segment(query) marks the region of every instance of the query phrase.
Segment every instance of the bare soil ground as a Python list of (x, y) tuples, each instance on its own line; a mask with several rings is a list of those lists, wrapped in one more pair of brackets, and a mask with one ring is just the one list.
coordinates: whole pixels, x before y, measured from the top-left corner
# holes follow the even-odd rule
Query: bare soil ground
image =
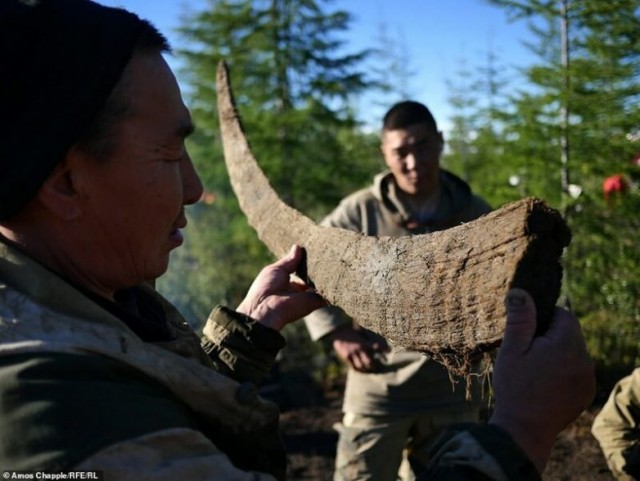
[(604, 458), (595, 438), (591, 435), (590, 430), (594, 417), (600, 409), (593, 407), (581, 415), (577, 420), (560, 434), (557, 441), (546, 469), (543, 475), (543, 481), (613, 481), (614, 478), (608, 469)]
[[(341, 391), (335, 387), (329, 390), (296, 396), (296, 392), (302, 393), (301, 386), (297, 386), (289, 394), (288, 398), (298, 398), (301, 402), (289, 402), (281, 416), (281, 428), (289, 455), (288, 479), (292, 481), (331, 481), (337, 438), (337, 432), (331, 427), (341, 419)], [(597, 443), (590, 433), (590, 427), (598, 408), (595, 407), (584, 413), (570, 426), (560, 434), (549, 463), (543, 475), (543, 481), (613, 481)]]

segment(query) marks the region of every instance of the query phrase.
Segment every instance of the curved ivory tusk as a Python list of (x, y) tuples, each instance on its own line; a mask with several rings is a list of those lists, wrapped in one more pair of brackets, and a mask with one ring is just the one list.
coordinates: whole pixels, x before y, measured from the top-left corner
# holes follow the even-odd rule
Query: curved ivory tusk
[(559, 294), (562, 274), (559, 258), (570, 239), (570, 233), (561, 216), (538, 199), (525, 199), (508, 205), (475, 221), (445, 231), (424, 235), (400, 237), (371, 237), (341, 229), (321, 227), (280, 200), (256, 162), (245, 137), (230, 89), (226, 66), (221, 61), (217, 75), (218, 107), (224, 154), (232, 185), (243, 211), (261, 239), (276, 256), (283, 256), (295, 242), (307, 250), (307, 273), (317, 290), (330, 302), (340, 307), (359, 324), (406, 348), (432, 354), (468, 354), (491, 349), (501, 342), (506, 316), (503, 300), (510, 287), (523, 287), (531, 293), (537, 304), (539, 328), (550, 319)]

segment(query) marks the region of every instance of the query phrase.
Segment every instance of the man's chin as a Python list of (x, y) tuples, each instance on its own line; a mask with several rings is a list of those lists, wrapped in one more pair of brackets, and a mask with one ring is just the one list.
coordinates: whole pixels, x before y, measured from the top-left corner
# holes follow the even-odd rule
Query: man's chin
[(168, 256), (164, 259), (158, 260), (152, 268), (147, 271), (146, 275), (147, 279), (157, 279), (166, 273), (168, 269), (169, 265), (169, 258)]
[(415, 183), (405, 183), (405, 185), (401, 186), (401, 189), (407, 194), (417, 196), (425, 195), (427, 191), (427, 189)]
[(396, 184), (404, 193), (412, 195), (416, 194), (418, 190), (418, 186), (415, 182), (407, 181), (409, 180), (405, 180), (402, 182), (397, 182), (396, 180)]
[(427, 198), (432, 196), (438, 190), (437, 186), (433, 186), (429, 185), (424, 182), (419, 183), (415, 182), (409, 185), (410, 191), (406, 192), (412, 195), (423, 197)]

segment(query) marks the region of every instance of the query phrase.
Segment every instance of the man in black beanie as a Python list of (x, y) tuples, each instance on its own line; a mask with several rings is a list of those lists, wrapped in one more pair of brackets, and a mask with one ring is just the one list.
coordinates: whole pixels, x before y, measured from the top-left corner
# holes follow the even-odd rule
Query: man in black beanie
[(125, 10), (108, 8), (87, 0), (0, 1), (0, 387), (0, 466), (6, 470), (37, 470), (100, 469), (109, 475), (104, 479), (232, 479), (244, 471), (262, 472), (265, 479), (284, 478), (286, 457), (277, 432), (278, 408), (257, 398), (255, 384), (267, 374), (284, 340), (278, 331), (324, 303), (320, 296), (289, 280), (302, 257), (299, 246), (262, 272), (237, 310), (220, 307), (213, 310), (200, 341), (177, 311), (144, 281), (157, 278), (167, 270), (170, 251), (182, 244), (181, 230), (187, 225), (183, 207), (199, 200), (203, 188), (183, 143), (193, 127), (176, 82), (161, 53), (168, 50), (167, 40), (148, 23)]
[[(183, 208), (198, 201), (203, 189), (183, 143), (193, 127), (175, 79), (161, 54), (169, 48), (164, 38), (147, 22), (124, 10), (108, 8), (87, 0), (0, 0), (0, 465), (10, 480), (14, 471), (102, 471), (106, 480), (271, 480), (285, 478), (285, 454), (277, 430), (278, 408), (256, 396), (256, 384), (269, 370), (285, 339), (278, 332), (287, 324), (324, 305), (319, 295), (289, 278), (302, 260), (302, 249), (295, 245), (286, 257), (263, 269), (236, 311), (219, 305), (210, 315), (200, 340), (172, 305), (145, 282), (165, 273), (171, 251), (183, 242), (181, 231), (187, 223)], [(504, 347), (495, 374), (498, 397), (493, 425), (454, 430), (434, 458), (434, 465), (419, 479), (538, 479), (555, 434), (580, 412), (593, 390), (590, 366), (576, 320), (566, 312), (557, 313), (554, 331), (542, 345), (531, 338), (535, 329), (535, 308), (526, 292), (513, 292)]]

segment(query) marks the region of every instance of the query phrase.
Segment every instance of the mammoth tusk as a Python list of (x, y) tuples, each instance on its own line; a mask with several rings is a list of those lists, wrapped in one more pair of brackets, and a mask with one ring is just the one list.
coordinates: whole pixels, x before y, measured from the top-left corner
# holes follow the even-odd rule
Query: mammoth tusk
[(263, 242), (277, 256), (283, 256), (295, 242), (306, 249), (308, 278), (329, 302), (340, 307), (359, 324), (408, 349), (436, 355), (467, 355), (490, 350), (499, 344), (503, 336), (506, 317), (504, 298), (510, 287), (522, 287), (532, 295), (537, 305), (539, 330), (543, 330), (550, 319), (560, 291), (562, 272), (559, 259), (570, 238), (569, 230), (559, 213), (538, 199), (530, 198), (509, 204), (475, 221), (433, 234), (401, 237), (372, 237), (341, 229), (322, 227), (281, 201), (258, 166), (245, 137), (230, 88), (227, 68), (221, 61), (217, 75), (218, 108), (224, 155), (232, 185), (243, 211)]

